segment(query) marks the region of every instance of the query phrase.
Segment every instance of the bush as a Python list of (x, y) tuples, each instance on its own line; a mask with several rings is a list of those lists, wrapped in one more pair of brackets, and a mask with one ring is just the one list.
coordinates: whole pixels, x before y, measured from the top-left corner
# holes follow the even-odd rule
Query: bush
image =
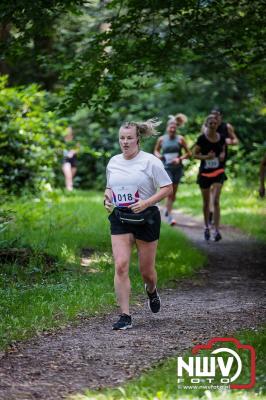
[(0, 77), (0, 148), (1, 152), (0, 163), (1, 184), (3, 189), (10, 193), (20, 193), (24, 191), (35, 191), (41, 189), (54, 182), (55, 175), (54, 168), (60, 161), (62, 150), (62, 132), (64, 128), (64, 124), (63, 120), (59, 120), (54, 112), (48, 110), (48, 95), (45, 91), (41, 91), (37, 85), (33, 84), (27, 87), (7, 87), (7, 77)]

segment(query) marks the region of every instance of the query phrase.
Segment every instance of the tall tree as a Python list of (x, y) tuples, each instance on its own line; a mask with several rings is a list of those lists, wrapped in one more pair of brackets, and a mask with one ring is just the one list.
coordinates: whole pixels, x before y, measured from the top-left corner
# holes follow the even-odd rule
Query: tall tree
[(36, 82), (41, 83), (46, 89), (51, 89), (57, 77), (52, 69), (48, 70), (45, 66), (45, 59), (52, 52), (56, 23), (61, 16), (68, 12), (80, 12), (78, 8), (84, 4), (86, 0), (20, 0), (12, 1), (2, 0), (0, 4), (0, 51), (1, 55), (0, 66), (0, 74), (9, 74), (11, 84)]

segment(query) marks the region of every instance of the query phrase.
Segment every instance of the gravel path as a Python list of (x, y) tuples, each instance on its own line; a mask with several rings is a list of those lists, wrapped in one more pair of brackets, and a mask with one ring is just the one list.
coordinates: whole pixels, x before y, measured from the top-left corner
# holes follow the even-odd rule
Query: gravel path
[(40, 336), (26, 342), (19, 343), (12, 349), (1, 355), (0, 362), (0, 399), (17, 400), (41, 399), (50, 400), (63, 399), (69, 394), (82, 391), (86, 388), (96, 388), (117, 385), (132, 377), (137, 375), (161, 359), (183, 352), (199, 342), (206, 341), (211, 337), (229, 334), (244, 328), (256, 328), (266, 320), (266, 305), (265, 290), (266, 276), (265, 271), (266, 247), (233, 228), (223, 227), (224, 239), (220, 242), (207, 244), (203, 241), (201, 224), (196, 219), (176, 213), (177, 225), (192, 239), (193, 243), (207, 253), (209, 262), (194, 278), (177, 283), (176, 289), (165, 290), (160, 293), (163, 303), (162, 311), (157, 315), (152, 315), (147, 308), (145, 297), (140, 298), (139, 304), (133, 311), (134, 329), (123, 332), (117, 332), (110, 330), (111, 323), (117, 318), (117, 313), (81, 320), (77, 326), (72, 325), (56, 332), (47, 332)]

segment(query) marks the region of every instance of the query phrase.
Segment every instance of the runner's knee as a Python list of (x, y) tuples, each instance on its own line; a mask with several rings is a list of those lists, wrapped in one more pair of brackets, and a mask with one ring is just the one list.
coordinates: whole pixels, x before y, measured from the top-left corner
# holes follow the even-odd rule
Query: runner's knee
[(128, 267), (129, 263), (127, 259), (122, 258), (115, 260), (115, 271), (117, 275), (121, 277), (128, 274)]

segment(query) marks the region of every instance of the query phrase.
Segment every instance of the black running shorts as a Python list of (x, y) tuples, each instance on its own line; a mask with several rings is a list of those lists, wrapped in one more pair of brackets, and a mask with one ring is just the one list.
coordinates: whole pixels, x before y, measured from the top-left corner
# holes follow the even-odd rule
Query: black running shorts
[(72, 157), (64, 157), (63, 160), (63, 164), (68, 163), (72, 164), (71, 165), (71, 167), (77, 167), (77, 156), (75, 155)]
[(161, 218), (159, 210), (157, 207), (154, 207), (154, 211), (152, 217), (153, 223), (147, 222), (143, 225), (133, 225), (126, 223), (120, 221), (113, 211), (109, 216), (111, 235), (116, 235), (132, 233), (136, 239), (141, 240), (147, 242), (151, 242), (159, 239), (160, 233)]
[(165, 166), (165, 169), (169, 176), (173, 184), (179, 184), (181, 179), (183, 175), (183, 168), (182, 166), (178, 166), (178, 168), (170, 166)]
[(221, 174), (215, 177), (206, 177), (199, 174), (197, 180), (197, 182), (202, 189), (207, 189), (211, 187), (214, 183), (218, 183), (223, 184), (225, 180), (227, 180), (226, 174), (224, 173)]

